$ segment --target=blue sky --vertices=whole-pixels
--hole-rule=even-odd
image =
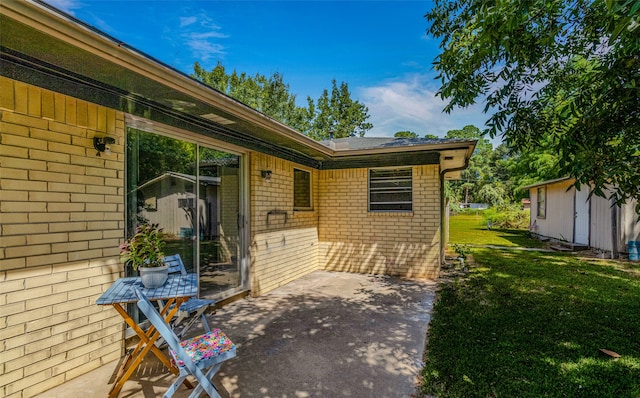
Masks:
[[[348,83],[352,96],[368,107],[373,128],[365,136],[392,136],[396,131],[411,130],[422,136],[427,133],[443,136],[449,129],[460,129],[470,123],[483,129],[487,116],[481,113],[482,104],[447,115],[441,111],[445,104],[434,95],[439,86],[431,65],[438,52],[438,41],[425,35],[428,24],[424,16],[431,6],[430,1],[212,1],[177,1],[45,0],[50,4],[149,55],[187,74],[192,73],[194,61],[198,62],[207,69],[211,69],[220,61],[229,72],[235,70],[253,75],[257,73],[269,76],[275,72],[281,73],[302,106],[308,95],[316,101],[324,89],[330,89],[332,79]]]

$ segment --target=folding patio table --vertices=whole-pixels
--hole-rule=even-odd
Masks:
[[[150,289],[144,288],[139,277],[120,278],[97,300],[96,305],[112,305],[139,337],[140,341],[134,349],[124,359],[113,386],[109,394],[110,398],[117,397],[121,389],[149,351],[152,351],[171,372],[177,375],[179,371],[166,356],[154,343],[160,335],[152,325],[145,333],[126,311],[126,305],[138,301],[133,287],[138,287],[151,301],[162,301],[163,305],[160,311],[167,322],[173,318],[181,304],[198,294],[197,274],[170,274],[163,287]]]

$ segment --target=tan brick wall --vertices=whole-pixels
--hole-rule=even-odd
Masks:
[[[319,215],[320,267],[327,270],[366,273],[395,275],[405,277],[415,277],[436,278],[439,271],[439,228],[440,222],[438,165],[413,166],[413,213],[368,213],[368,169],[324,170],[320,172],[319,189]]]
[[[251,192],[250,196],[251,206],[251,250],[252,295],[257,296],[272,290],[308,273],[318,269],[318,235],[317,231],[318,219],[318,182],[319,172],[282,159],[263,154],[251,153]],[[310,171],[311,173],[314,210],[309,211],[293,211],[293,172],[294,167]],[[261,175],[261,170],[272,170],[271,182],[265,182]],[[268,216],[268,212],[274,210],[285,211],[287,215],[273,214]]]
[[[124,118],[123,113],[5,78],[0,76],[0,270],[0,334],[2,338],[0,349],[0,396],[30,397],[120,357],[122,351],[123,321],[112,308],[95,306],[96,299],[120,276],[121,267],[118,262],[118,244],[123,240],[124,222],[123,172],[124,168]],[[106,135],[117,139],[110,156],[97,157],[92,137]]]

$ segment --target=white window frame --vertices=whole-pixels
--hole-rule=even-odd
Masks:
[[[536,216],[538,218],[542,219],[546,219],[546,203],[547,191],[546,186],[542,186],[544,187],[538,187],[537,192]]]
[[[396,212],[409,213],[413,211],[414,196],[413,195],[413,167],[392,167],[388,168],[377,168],[368,170],[368,212]],[[400,193],[404,192],[409,194],[411,200],[405,201],[372,201],[372,192],[384,193],[398,192]],[[391,172],[389,171],[408,172],[408,175],[390,176],[372,175],[379,172]],[[372,177],[375,185],[386,182],[390,185],[386,188],[382,187],[372,187]],[[409,179],[409,186],[393,186]],[[409,208],[405,207],[409,204]]]

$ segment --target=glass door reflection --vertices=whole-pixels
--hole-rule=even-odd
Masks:
[[[199,253],[199,266],[200,296],[205,297],[218,296],[223,292],[235,289],[241,286],[241,277],[239,261],[241,234],[239,218],[240,214],[240,156],[219,150],[204,147],[200,147],[199,158],[199,199],[198,203]]]

